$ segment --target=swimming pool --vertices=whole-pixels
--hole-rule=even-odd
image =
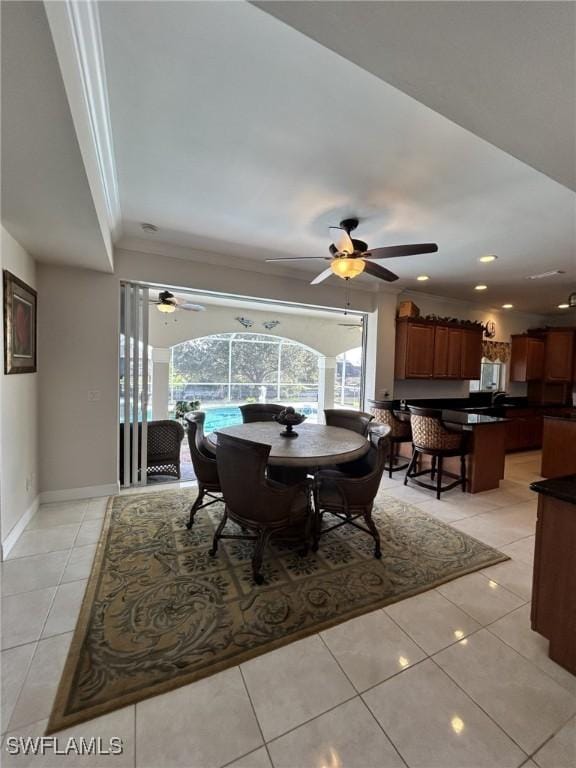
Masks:
[[[205,433],[229,426],[237,425],[242,423],[242,418],[240,410],[237,406],[223,406],[213,408],[209,407],[205,407],[206,418],[204,428]],[[310,420],[314,420],[317,415],[317,407],[309,405],[293,405],[298,412],[304,413]]]

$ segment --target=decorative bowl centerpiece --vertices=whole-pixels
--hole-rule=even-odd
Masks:
[[[286,428],[280,434],[281,436],[290,438],[299,436],[298,433],[294,431],[293,427],[302,423],[307,418],[305,414],[297,413],[293,407],[287,407],[274,417],[274,420]]]

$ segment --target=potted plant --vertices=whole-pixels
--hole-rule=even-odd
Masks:
[[[200,409],[201,402],[198,400],[187,401],[183,400],[178,400],[175,405],[175,417],[186,429],[187,423],[185,418],[186,414]]]

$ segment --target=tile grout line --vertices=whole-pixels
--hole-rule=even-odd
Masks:
[[[243,673],[242,666],[238,665],[239,673],[255,719],[258,727],[263,744],[265,748],[271,765],[273,765],[272,759],[268,749],[267,742],[264,735],[250,692]],[[250,750],[252,751],[245,754],[249,754],[256,750]],[[235,758],[236,760],[241,758]]]
[[[68,551],[68,556],[58,582],[54,589],[54,593],[44,621],[38,637],[36,641],[36,645],[26,672],[26,674],[16,696],[14,708],[11,714],[11,720],[17,706],[30,673],[31,668],[37,653],[39,644],[42,640],[47,639],[42,637],[45,628],[50,614],[54,605],[59,588],[62,583],[62,579],[70,559],[74,545],[88,509],[88,502],[87,502],[80,526],[73,542],[72,546]],[[67,634],[66,632],[56,633],[56,636]],[[19,728],[27,726],[20,725]],[[11,723],[8,723],[8,728]]]

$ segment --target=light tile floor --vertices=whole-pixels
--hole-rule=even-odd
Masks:
[[[538,452],[510,455],[501,490],[471,496],[455,490],[438,502],[427,491],[404,488],[400,474],[382,481],[381,494],[404,500],[506,552],[512,561],[488,568],[305,639],[198,682],[85,723],[58,735],[123,739],[123,755],[85,758],[53,756],[18,758],[2,754],[4,766],[109,766],[113,768],[376,768],[576,768],[576,678],[547,658],[547,641],[530,630],[529,619],[536,499],[527,485],[538,477]],[[105,498],[42,506],[2,566],[2,733],[6,736],[39,736],[43,732],[74,627],[106,505]]]

